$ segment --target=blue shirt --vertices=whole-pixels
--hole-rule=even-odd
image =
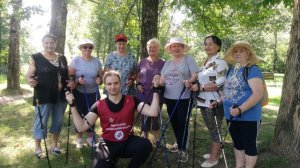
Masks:
[[[226,119],[230,119],[230,109],[233,105],[237,105],[239,106],[243,104],[252,94],[252,91],[250,87],[243,77],[243,72],[245,68],[246,67],[242,67],[237,69],[233,67],[231,67],[229,73],[228,73],[224,87],[224,101],[223,105],[224,107],[225,117]],[[237,116],[233,118],[233,120],[244,121],[257,121],[261,120],[262,116],[262,108],[261,101],[258,102],[258,103],[246,111],[242,113],[241,117]],[[257,66],[251,66],[253,67],[249,68],[247,80],[254,78],[259,78],[263,79],[263,76],[260,70]]]

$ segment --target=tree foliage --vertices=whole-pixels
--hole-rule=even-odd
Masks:
[[[6,4],[7,5],[5,0],[0,0],[0,74],[4,72],[6,72],[5,67],[4,67],[7,63],[8,48],[9,30],[9,21],[7,12],[6,8]]]

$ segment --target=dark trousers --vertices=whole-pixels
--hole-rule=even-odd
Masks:
[[[177,102],[178,100],[169,99],[165,99],[166,104],[167,106],[167,110],[171,123],[176,139],[178,146],[179,150],[185,150],[186,148],[187,139],[188,135],[189,117],[188,113],[189,105],[189,99],[183,99],[179,100],[178,104],[174,112],[173,111]],[[186,118],[187,116],[188,118],[188,119]]]
[[[115,168],[119,157],[127,158],[131,158],[131,160],[129,163],[128,168],[138,168],[146,161],[152,150],[152,146],[151,142],[147,139],[133,135],[129,137],[126,141],[122,142],[116,142],[106,141],[106,143],[110,153],[109,161],[104,160],[102,159],[94,161],[94,165],[92,166],[95,168]]]

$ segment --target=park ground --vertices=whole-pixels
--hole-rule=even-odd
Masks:
[[[47,159],[39,160],[35,159],[33,155],[34,147],[34,143],[32,136],[33,117],[34,117],[32,102],[32,90],[27,84],[21,84],[22,92],[12,92],[4,89],[6,86],[4,78],[0,76],[0,111],[1,115],[0,122],[0,167],[15,168],[30,168],[47,167]],[[279,80],[267,82],[270,99],[269,105],[264,107],[262,124],[258,139],[259,156],[256,168],[293,168],[300,167],[300,163],[292,161],[271,151],[271,143],[276,124],[276,120],[279,107],[282,83],[282,76]],[[177,159],[178,155],[174,153],[166,153],[161,148],[156,152],[151,167],[167,167],[168,162],[170,167],[184,167],[188,168],[193,166],[193,147],[195,143],[195,154],[194,159],[195,167],[199,167],[204,160],[201,156],[209,151],[209,138],[207,130],[203,123],[199,111],[194,108],[190,122],[190,131],[188,152],[189,156],[188,162],[178,165]],[[70,129],[70,147],[68,164],[66,164],[66,154],[64,153],[59,157],[49,154],[51,166],[55,168],[89,168],[92,162],[91,155],[91,150],[86,146],[81,150],[75,149],[76,141],[73,125]],[[229,135],[224,142],[224,149],[227,157],[228,167],[234,167],[234,162],[233,145]],[[60,139],[59,144],[62,149],[66,150],[68,129],[67,125],[68,113],[68,108],[65,114],[64,125]],[[174,137],[170,126],[165,133],[168,146],[174,142]],[[121,168],[126,167],[128,160],[121,158],[116,166]],[[165,106],[162,111],[164,124],[167,120]],[[214,167],[222,168],[225,167],[224,160],[220,160],[220,164]],[[135,131],[139,135],[139,123],[136,123]],[[226,131],[225,125],[223,125],[222,130],[223,138]],[[194,128],[196,132],[195,141],[193,136]],[[196,117],[196,127],[194,127],[194,120]],[[50,142],[48,137],[47,142],[49,148]],[[149,167],[148,163],[143,167]],[[96,127],[100,127],[98,122]],[[98,133],[100,130],[96,130]]]

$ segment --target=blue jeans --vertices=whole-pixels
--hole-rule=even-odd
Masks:
[[[35,111],[34,128],[33,133],[34,139],[43,139],[43,132],[46,139],[47,135],[47,125],[49,116],[51,115],[51,121],[50,132],[53,134],[59,134],[61,130],[63,122],[63,118],[65,110],[66,110],[67,102],[65,102],[61,101],[58,97],[57,103],[54,104],[52,103],[41,104],[39,105],[40,111],[42,118],[42,123],[44,128],[42,131],[40,119],[38,112],[38,106],[35,106]]]

